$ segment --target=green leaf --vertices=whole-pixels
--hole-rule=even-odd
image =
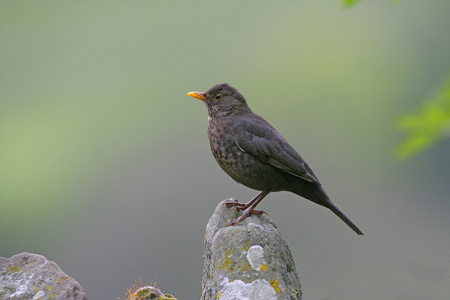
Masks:
[[[362,1],[360,0],[343,0],[343,5],[346,7],[350,7],[356,4],[356,3]]]
[[[450,75],[441,89],[437,92],[435,97],[428,99],[424,102],[423,107],[416,112],[403,115],[398,118],[398,129],[407,133],[408,137],[397,146],[396,153],[399,158],[404,159],[412,156],[430,147],[447,136],[450,132]]]

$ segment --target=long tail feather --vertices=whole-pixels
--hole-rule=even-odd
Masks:
[[[339,208],[330,201],[329,205],[326,206],[334,213],[343,221],[352,229],[359,235],[364,235],[362,231],[343,213]]]

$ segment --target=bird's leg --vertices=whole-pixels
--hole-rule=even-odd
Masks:
[[[263,191],[260,193],[250,201],[249,202],[245,204],[237,202],[239,201],[235,199],[234,198],[234,202],[226,203],[223,205],[228,206],[234,206],[237,208],[235,209],[244,210],[248,208],[254,204],[256,201],[257,203],[252,207],[254,207],[271,191]]]
[[[229,206],[233,206],[237,209],[241,209],[241,208],[245,209],[246,205],[247,204],[239,203],[237,199],[233,198],[230,198],[234,201],[232,202],[225,203],[222,205]]]
[[[270,189],[269,191],[263,191],[259,194],[253,199],[245,205],[237,202],[235,203],[227,203],[224,205],[229,206],[235,206],[237,210],[238,209],[244,211],[242,215],[233,222],[227,225],[229,226],[233,226],[238,224],[241,222],[251,214],[256,214],[260,215],[265,213],[264,211],[256,210],[253,209],[262,201],[262,199],[270,193]]]

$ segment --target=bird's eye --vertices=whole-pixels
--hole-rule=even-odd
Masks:
[[[217,101],[221,100],[222,96],[221,94],[216,94],[214,97],[215,100]]]

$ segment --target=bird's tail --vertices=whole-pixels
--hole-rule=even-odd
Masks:
[[[353,230],[359,235],[363,235],[363,233],[347,216],[334,204],[330,201],[326,207],[327,207],[334,213],[343,221]]]
[[[343,221],[353,230],[359,235],[363,235],[363,233],[343,212],[330,200],[328,196],[323,189],[320,184],[306,182],[302,182],[302,184],[292,185],[295,187],[289,191],[291,191],[300,196],[310,200],[320,205],[328,208],[334,213]]]

